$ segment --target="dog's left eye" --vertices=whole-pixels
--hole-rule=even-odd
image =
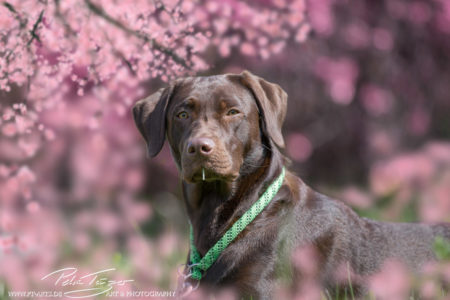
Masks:
[[[180,119],[187,119],[189,116],[187,112],[183,111],[179,113],[178,112],[177,117]]]
[[[239,113],[239,111],[235,109],[230,109],[227,113],[228,116],[235,115]]]

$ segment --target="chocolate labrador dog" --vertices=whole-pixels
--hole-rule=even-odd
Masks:
[[[287,161],[280,151],[284,146],[282,127],[287,107],[287,94],[277,85],[245,71],[240,74],[227,74],[215,76],[183,78],[175,81],[165,88],[136,103],[133,110],[136,125],[147,143],[149,155],[153,157],[159,153],[167,136],[172,154],[182,178],[182,187],[187,212],[193,231],[193,243],[202,257],[252,205],[280,174]],[[342,264],[347,264],[354,274],[364,276],[376,272],[385,260],[391,258],[399,259],[416,270],[425,262],[435,258],[431,246],[435,237],[440,236],[450,239],[450,228],[448,224],[400,224],[379,222],[360,217],[344,204],[314,191],[295,175],[287,170],[282,185],[268,205],[220,254],[215,262],[202,275],[200,285],[205,288],[232,287],[243,297],[251,297],[255,299],[270,299],[281,261],[299,246],[314,245],[318,255],[319,272],[318,277],[326,290],[335,291],[334,271]],[[352,286],[357,293],[358,287]]]

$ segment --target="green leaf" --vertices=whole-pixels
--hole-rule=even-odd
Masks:
[[[435,240],[433,246],[434,251],[436,255],[439,260],[450,260],[450,241],[447,240],[440,236],[439,236],[435,238]]]

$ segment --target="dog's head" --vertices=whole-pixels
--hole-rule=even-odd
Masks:
[[[239,177],[242,168],[246,163],[250,166],[262,150],[262,143],[266,142],[268,147],[275,145],[282,148],[284,144],[281,129],[287,106],[287,95],[279,86],[245,71],[240,74],[229,74],[205,77],[192,77],[176,80],[167,87],[136,103],[133,109],[134,121],[145,140],[151,157],[156,156],[162,148],[166,134],[175,160],[184,180],[188,182],[198,182],[203,180],[203,171],[205,181],[224,180],[231,181]]]

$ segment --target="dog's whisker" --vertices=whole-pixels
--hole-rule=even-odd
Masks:
[[[270,164],[260,165],[256,165],[245,162],[243,163],[243,167],[248,167],[246,166],[255,167],[266,167],[270,166]]]
[[[261,142],[261,146],[266,149],[270,151],[271,152],[273,152],[271,148],[262,143]]]

